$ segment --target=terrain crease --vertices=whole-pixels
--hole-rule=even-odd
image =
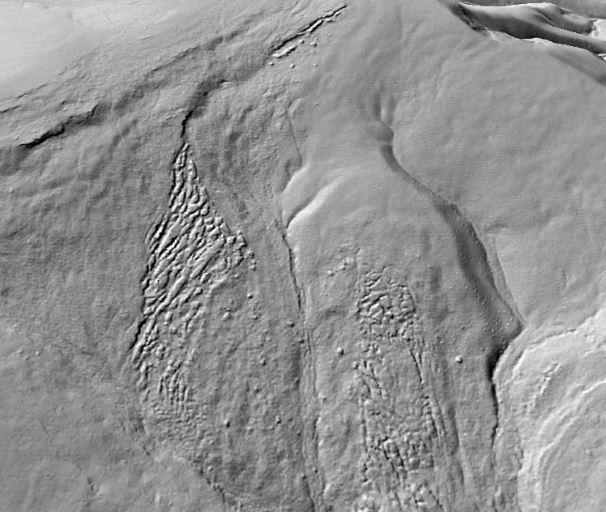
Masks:
[[[417,188],[430,197],[444,220],[450,226],[456,242],[459,261],[474,294],[478,297],[486,297],[493,302],[482,309],[483,314],[488,316],[488,324],[496,328],[501,345],[495,348],[487,354],[486,378],[490,384],[490,388],[496,421],[491,433],[491,440],[493,447],[498,426],[499,410],[499,405],[496,393],[495,370],[500,359],[510,342],[519,335],[523,327],[522,321],[517,315],[516,308],[510,308],[498,291],[490,267],[485,247],[480,240],[472,223],[465,218],[457,206],[448,202],[424,184],[409,174],[401,165],[396,158],[391,144],[384,144],[382,148],[382,155],[389,166],[395,171],[401,174]],[[511,325],[502,325],[500,311],[506,312],[512,318]]]
[[[326,23],[334,22],[339,15],[347,8],[347,4],[342,4],[341,6],[329,11],[325,14],[316,18],[307,24],[305,27],[270,46],[270,52],[274,57],[279,58],[288,54],[296,48],[287,46],[300,37],[313,34],[316,30]]]
[[[40,135],[29,141],[20,143],[18,146],[29,149],[34,148],[53,138],[63,135],[68,135],[79,128],[102,123],[107,118],[108,110],[105,105],[99,103],[89,110],[81,114],[71,116],[47,130]]]
[[[171,85],[171,77],[180,67],[184,69],[195,68],[196,61],[200,61],[204,54],[216,52],[221,46],[225,46],[246,35],[255,21],[259,19],[260,15],[253,15],[238,27],[225,34],[214,37],[206,43],[193,46],[182,51],[161,65],[153,68],[144,74],[137,83],[131,85],[114,99],[107,98],[97,103],[93,108],[82,113],[71,116],[49,128],[29,141],[18,143],[16,148],[33,149],[56,137],[67,136],[79,129],[87,126],[98,125],[108,120],[111,115],[119,115],[146,98],[146,94]],[[203,105],[206,97],[211,91],[219,87],[248,65],[241,65],[235,69],[215,71],[198,83],[186,106],[186,113],[182,132],[185,136],[185,126]],[[245,81],[255,74],[266,62],[261,62],[238,77],[240,81]],[[11,148],[2,148],[3,152]]]
[[[5,73],[0,85],[0,176],[3,182],[0,300],[3,400],[0,510],[179,512],[471,512],[606,511],[601,474],[606,457],[603,415],[606,310],[606,243],[600,228],[606,203],[603,182],[606,64],[606,0],[408,0],[300,0],[247,2],[123,0],[8,1],[0,7]]]
[[[311,342],[311,335],[306,324],[305,301],[305,294],[303,288],[300,284],[296,272],[293,251],[287,239],[286,229],[280,221],[276,219],[276,225],[288,255],[288,271],[296,297],[300,317],[299,321],[303,332],[304,351],[302,357],[302,367],[305,374],[300,387],[301,391],[300,395],[303,401],[302,408],[305,412],[303,417],[304,425],[304,433],[303,452],[306,471],[306,486],[312,507],[312,512],[323,512],[328,509],[323,501],[322,492],[316,492],[311,485],[324,489],[324,481],[318,461],[318,438],[315,427],[317,419],[317,402],[318,398],[315,370],[315,364]],[[311,453],[307,452],[311,446]],[[307,418],[308,414],[312,418]]]
[[[486,321],[481,323],[485,326],[479,336],[490,338],[495,341],[484,345],[478,355],[483,365],[479,370],[478,378],[487,395],[487,405],[491,408],[489,424],[482,427],[486,433],[486,445],[488,449],[488,457],[495,467],[495,442],[501,414],[500,406],[496,391],[496,367],[509,344],[522,331],[522,322],[514,308],[510,307],[499,291],[490,266],[488,254],[473,224],[464,216],[456,205],[447,201],[405,170],[395,156],[393,147],[394,133],[392,128],[381,119],[372,119],[383,124],[379,136],[375,137],[381,157],[391,171],[400,177],[423,196],[428,198],[430,203],[449,229],[454,241],[454,254],[460,268],[469,293],[479,305],[479,315]],[[439,448],[444,454],[451,453],[446,441],[446,436],[441,436],[442,422],[447,418],[453,421],[452,431],[447,434],[458,441],[464,416],[451,415],[448,405],[435,400],[436,418],[430,418],[438,435]],[[284,222],[288,227],[298,215],[322,196],[326,196],[326,189],[334,194],[340,184],[338,179],[304,200]],[[411,362],[422,388],[431,388],[427,381],[431,374],[424,373],[420,362],[411,351]],[[446,507],[438,493],[435,507]],[[467,463],[461,459],[461,452],[456,455],[452,452],[462,466]],[[498,475],[492,474],[493,481],[498,483]],[[383,393],[379,386],[377,394]]]

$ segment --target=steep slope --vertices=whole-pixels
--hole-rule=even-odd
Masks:
[[[602,34],[603,19],[592,18],[578,14],[551,3],[535,3],[500,6],[496,5],[482,6],[453,0],[444,2],[454,14],[471,27],[504,42],[511,42],[511,38],[521,39],[540,46],[556,58],[593,78],[602,85],[606,85],[606,64],[604,60],[606,53],[606,43]]]

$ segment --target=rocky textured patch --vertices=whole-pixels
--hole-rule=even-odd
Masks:
[[[361,488],[366,491],[361,503],[374,501],[389,510],[443,510],[436,497],[432,472],[438,444],[438,425],[435,420],[437,411],[430,396],[432,389],[426,385],[427,367],[424,333],[413,296],[408,287],[391,278],[385,270],[367,269],[359,280],[357,308],[361,334],[360,361],[355,363],[359,385],[359,399],[364,451],[361,463]],[[401,383],[403,378],[409,381],[405,388],[395,389],[393,383]]]
[[[303,505],[289,494],[301,493],[302,480],[296,469],[301,463],[302,436],[297,402],[281,402],[280,395],[297,392],[299,377],[296,350],[292,360],[271,361],[275,354],[264,353],[272,334],[271,313],[261,307],[255,282],[256,259],[243,234],[228,225],[213,204],[191,157],[189,144],[185,144],[176,157],[167,207],[147,236],[148,262],[142,282],[143,303],[139,328],[130,354],[142,411],[144,428],[158,446],[191,463],[227,503],[239,510],[270,510],[276,499],[284,510],[294,510]],[[284,386],[275,380],[281,376],[273,369],[277,363],[284,366],[293,379]]]

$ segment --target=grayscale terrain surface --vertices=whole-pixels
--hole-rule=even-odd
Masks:
[[[560,0],[554,3],[436,0],[4,0],[0,12],[0,512],[605,512],[606,506],[606,0]]]

